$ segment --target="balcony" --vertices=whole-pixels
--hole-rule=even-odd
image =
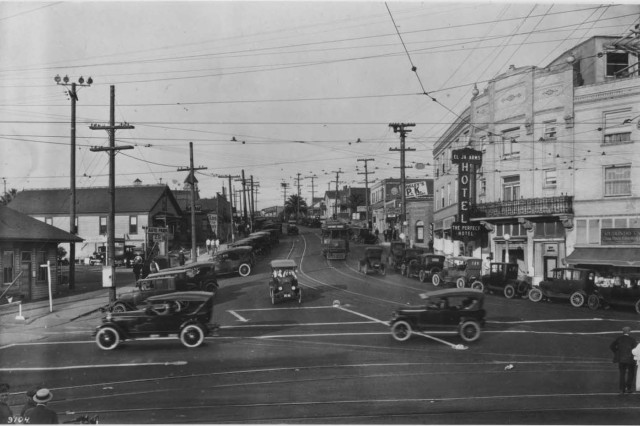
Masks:
[[[486,218],[507,217],[524,216],[547,215],[574,214],[572,204],[573,196],[560,196],[554,197],[523,199],[517,200],[475,204],[471,206],[471,218]]]

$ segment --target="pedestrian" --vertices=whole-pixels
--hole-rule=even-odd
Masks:
[[[134,260],[133,271],[135,278],[136,282],[140,279],[142,272],[143,266],[143,262],[141,257],[140,256],[136,256]]]
[[[379,240],[379,231],[377,227],[374,232],[376,239],[376,244]]]
[[[6,424],[15,423],[13,416],[13,412],[7,403],[8,397],[8,393],[10,389],[10,385],[6,383],[0,383],[0,424]]]
[[[24,417],[24,416],[27,410],[36,406],[36,404],[33,398],[37,392],[39,388],[35,387],[30,389],[25,393],[26,397],[26,400],[24,405],[22,409],[21,408],[20,417]]]
[[[214,242],[214,253],[217,253],[219,249],[220,245],[220,241],[217,237]]]
[[[33,397],[36,406],[27,410],[25,413],[25,419],[28,419],[26,423],[37,424],[59,424],[57,413],[51,409],[47,407],[47,404],[53,397],[52,393],[46,388],[40,388]]]
[[[160,272],[160,268],[158,264],[155,260],[156,259],[152,259],[149,266],[150,268],[150,273]]]
[[[207,254],[210,254],[211,250],[211,239],[209,238],[207,238],[206,243]]]
[[[182,266],[185,264],[185,256],[184,251],[182,248],[179,253],[178,259],[179,261],[179,265]]]
[[[636,374],[635,389],[636,391],[640,391],[640,374],[638,374],[638,370],[640,367],[640,344],[638,344],[632,351],[632,353],[636,362]]]
[[[619,390],[620,396],[626,392],[631,393],[635,387],[634,381],[636,365],[632,351],[637,346],[637,342],[634,338],[630,336],[630,328],[626,326],[622,328],[623,335],[616,339],[611,343],[610,348],[614,353],[613,363],[618,363],[619,371]]]
[[[482,275],[488,275],[490,271],[490,267],[492,258],[491,256],[487,256],[483,262],[482,265]]]

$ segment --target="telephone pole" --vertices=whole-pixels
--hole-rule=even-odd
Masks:
[[[228,201],[229,201],[230,224],[230,228],[229,232],[231,233],[230,239],[233,243],[235,240],[234,230],[233,215],[233,195],[231,179],[239,178],[239,175],[215,175],[220,178],[228,179],[229,191]]]
[[[305,178],[311,179],[311,190],[312,194],[311,203],[311,211],[314,216],[315,216],[314,205],[315,191],[314,180],[319,177],[315,175],[311,176],[306,176]]]
[[[339,169],[338,171],[332,171],[332,173],[336,173],[335,190],[336,191],[335,198],[336,198],[334,208],[334,216],[337,221],[338,216],[337,214],[337,210],[339,198],[338,192],[339,174],[344,172]]]
[[[369,221],[370,215],[369,211],[370,209],[368,182],[368,175],[375,172],[368,172],[368,161],[376,161],[370,157],[365,159],[357,159],[358,162],[364,162],[365,173],[356,173],[360,175],[365,175],[365,183],[366,209],[366,220],[367,226],[370,230],[371,226]]]
[[[77,87],[88,87],[94,82],[90,76],[86,83],[82,76],[78,79],[78,83],[73,82],[70,84],[71,88],[67,93],[71,101],[71,125],[70,142],[71,142],[70,153],[70,234],[77,235],[76,220],[76,141],[76,104],[78,100]],[[75,248],[76,250],[75,242],[70,242],[69,261],[69,290],[75,289]],[[57,85],[69,86],[69,77],[65,75],[64,79],[57,75],[53,78]],[[3,195],[6,195],[6,180],[5,183],[5,191]]]
[[[406,219],[406,204],[405,181],[406,181],[405,174],[405,168],[411,168],[411,166],[405,166],[405,151],[415,151],[415,148],[406,148],[405,145],[406,134],[412,132],[406,127],[414,127],[415,123],[390,123],[389,126],[393,128],[395,133],[400,133],[400,140],[401,144],[400,148],[389,148],[389,151],[400,151],[401,187],[401,214],[400,227],[401,234],[404,230],[404,222]]]
[[[297,182],[297,209],[296,220],[299,220],[300,212],[300,187],[301,173],[297,173],[297,177],[295,179]]]
[[[190,184],[191,202],[191,241],[192,245],[191,252],[191,256],[192,262],[197,261],[197,242],[196,233],[195,210],[195,196],[196,194],[195,187],[198,181],[195,175],[195,170],[204,170],[208,168],[202,167],[195,168],[193,158],[193,142],[189,142],[190,156],[190,166],[187,168],[183,167],[176,170],[179,171],[189,171],[189,174],[185,182]],[[216,210],[216,216],[218,213]]]
[[[123,129],[134,129],[134,126],[127,123],[115,124],[115,86],[110,85],[110,125],[104,125],[92,124],[89,126],[91,130],[107,130],[109,137],[109,147],[93,147],[89,149],[93,152],[105,151],[109,153],[109,187],[110,205],[108,223],[108,229],[107,242],[108,246],[107,265],[110,269],[111,283],[109,290],[109,297],[111,302],[116,300],[115,248],[115,155],[117,151],[135,148],[132,146],[115,146],[115,131]]]
[[[252,231],[252,224],[248,215],[247,207],[246,184],[244,169],[242,169],[241,177],[242,181],[242,186],[244,210],[244,217],[245,221],[248,221],[248,225],[251,233]]]

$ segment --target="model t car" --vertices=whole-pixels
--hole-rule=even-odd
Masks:
[[[529,283],[518,278],[519,266],[515,263],[511,263],[491,262],[488,274],[482,276],[481,282],[473,282],[472,288],[491,293],[498,291],[504,294],[506,298],[511,299],[517,296],[519,297],[526,296],[530,288]]]
[[[485,311],[483,307],[484,293],[471,289],[443,289],[425,293],[419,296],[427,301],[425,305],[404,307],[400,308],[393,312],[390,323],[392,336],[399,341],[404,341],[410,338],[413,333],[419,333],[445,335],[458,335],[466,342],[476,341],[480,336],[481,328],[485,322]]]
[[[590,295],[587,300],[589,308],[596,310],[601,306],[607,307],[612,306],[633,307],[638,314],[640,314],[640,274],[636,273],[627,273],[606,278],[596,275],[595,279],[596,287],[594,294]]]
[[[250,275],[254,261],[253,247],[249,246],[237,246],[220,251],[214,255],[212,261],[215,265],[215,271],[217,275],[238,274],[243,277]]]
[[[367,228],[353,228],[353,238],[355,242],[363,244],[374,244],[378,243],[378,237]]]
[[[454,284],[459,288],[463,288],[469,286],[475,288],[482,284],[480,280],[481,276],[482,260],[477,258],[462,256],[450,257],[446,259],[442,270],[432,276],[432,282],[434,286],[438,286],[442,284],[449,285]]]
[[[178,280],[176,287],[178,291],[193,289],[194,285],[197,290],[215,293],[218,288],[217,275],[215,270],[216,264],[210,261],[199,261],[184,265],[163,269],[158,272],[149,274],[146,278],[155,278],[175,276]],[[185,287],[179,281],[184,280],[190,284]]]
[[[96,343],[102,350],[111,350],[116,348],[122,341],[142,338],[157,337],[178,337],[183,345],[189,348],[193,348],[201,345],[206,337],[217,329],[217,325],[212,323],[213,315],[213,293],[194,291],[196,292],[176,292],[147,298],[146,305],[143,309],[130,312],[114,313],[108,313],[102,318],[102,322],[96,329],[94,333]]]
[[[408,274],[410,269],[415,269],[419,257],[425,250],[421,248],[406,248],[402,257],[396,264],[396,269],[400,268],[400,273],[405,276],[409,276]]]
[[[441,271],[444,266],[445,256],[435,254],[428,253],[419,255],[415,262],[411,262],[407,271],[407,277],[413,277],[417,276],[420,282],[424,282],[428,280],[432,280],[433,276]]]
[[[575,268],[557,268],[552,271],[552,276],[546,280],[540,282],[539,285],[530,289],[528,295],[530,300],[534,302],[540,302],[543,298],[552,299],[569,299],[572,306],[577,307],[583,306],[585,302],[596,290],[595,281],[595,271],[589,269]]]
[[[406,248],[406,244],[401,241],[394,241],[390,243],[388,260],[387,265],[391,268],[399,268],[401,261],[404,256],[404,252]]]
[[[272,276],[269,282],[269,293],[272,305],[281,300],[297,300],[300,304],[302,301],[302,291],[299,285],[296,274],[297,264],[293,259],[277,259],[270,262],[272,272]]]
[[[384,262],[382,264],[383,248],[378,246],[373,246],[371,247],[365,247],[364,251],[363,256],[359,261],[358,267],[358,271],[363,273],[366,275],[371,271],[379,273],[384,276],[386,272]]]

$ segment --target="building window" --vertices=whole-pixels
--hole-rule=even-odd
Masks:
[[[486,195],[486,189],[487,185],[486,178],[482,177],[479,180],[479,195],[483,196]]]
[[[603,143],[606,144],[612,144],[627,143],[631,142],[631,132],[632,128],[631,123],[631,109],[624,109],[626,110],[613,111],[604,113],[604,120]]]
[[[451,183],[448,183],[447,186],[447,206],[453,205],[452,204],[452,196],[451,187]]]
[[[612,166],[610,167],[605,167],[604,174],[605,174],[604,185],[605,185],[604,192],[604,196],[626,196],[631,195],[631,166]]]
[[[37,263],[36,265],[37,275],[37,282],[40,284],[46,284],[48,279],[47,275],[46,256],[46,252],[42,251],[38,251],[36,259]]]
[[[556,169],[551,169],[547,170],[544,170],[544,186],[547,187],[555,187],[557,184],[557,173]]]
[[[99,234],[102,235],[106,235],[107,233],[107,217],[105,216],[100,216],[99,219]]]
[[[519,156],[519,148],[517,140],[520,136],[519,132],[520,128],[515,128],[504,130],[502,134],[503,156],[506,158],[517,157]]]
[[[629,65],[629,57],[628,53],[624,52],[625,53],[608,52],[606,55],[607,60],[606,65],[606,77],[628,77],[629,74],[627,69]]]
[[[129,234],[138,234],[138,220],[137,216],[133,215],[129,217]]]
[[[520,199],[520,180],[519,176],[511,176],[503,178],[503,201],[512,201]]]
[[[557,125],[556,120],[551,120],[543,123],[544,125],[544,139],[547,140],[553,140],[557,138]]]
[[[589,219],[588,222],[588,244],[600,244],[600,219]]]
[[[5,251],[2,258],[3,276],[3,284],[8,285],[13,281],[14,259],[14,253],[11,251]]]
[[[45,217],[45,223],[49,225],[53,225],[53,221],[52,217]]]
[[[416,228],[416,242],[420,243],[424,242],[424,223],[422,220],[418,220],[420,221],[417,221],[415,226]]]
[[[444,185],[441,189],[441,208],[444,208],[445,206],[445,189]]]

